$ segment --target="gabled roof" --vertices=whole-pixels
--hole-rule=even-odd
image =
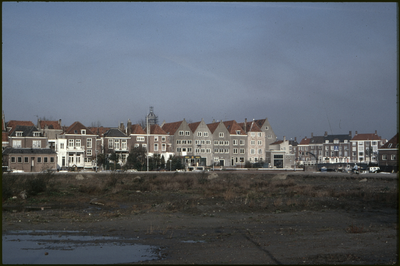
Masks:
[[[124,133],[117,128],[113,128],[109,129],[105,134],[104,132],[104,137],[127,137]]]
[[[246,131],[244,132],[262,132],[261,129],[262,125],[260,126],[254,121],[250,121],[246,123],[244,122],[239,124],[243,129],[244,130]],[[265,122],[265,119],[264,120]]]
[[[146,133],[143,129],[139,124],[134,124],[136,125],[131,125],[131,131],[130,131],[131,133],[129,134],[146,134]]]
[[[365,133],[363,134],[357,134],[350,140],[381,140],[381,137],[379,136],[375,133]]]
[[[154,125],[150,125],[150,134],[156,134],[163,135],[167,135],[167,133],[157,124],[152,124]],[[144,131],[145,132],[147,133],[147,128],[143,129]]]
[[[281,144],[285,141],[281,140],[277,140],[279,141],[276,141],[268,145],[274,145]]]
[[[169,123],[165,123],[162,127],[162,128],[166,133],[170,135],[174,135],[175,134],[177,130],[180,126],[182,124],[183,120],[181,121]]]
[[[90,129],[86,127],[81,123],[78,121],[76,121],[69,127],[65,130],[65,134],[81,134],[81,130],[84,129],[86,130],[86,134],[93,134],[93,133]]]
[[[257,120],[254,120],[254,122],[260,127],[258,128],[262,128],[263,125],[267,119],[261,119]]]
[[[91,132],[101,137],[104,136],[105,133],[109,130],[111,129],[109,127],[105,127],[101,126],[102,127],[88,127],[88,130],[89,128]]]
[[[59,121],[39,121],[39,125],[41,129],[44,129],[47,125],[48,129],[57,129],[61,130],[62,129],[60,124]]]
[[[325,137],[323,136],[312,136],[311,140],[310,138],[309,144],[323,144],[325,139]]]
[[[188,124],[189,127],[193,133],[194,133],[199,125],[200,125],[201,121],[197,122]]]
[[[239,135],[246,135],[246,134],[241,126],[234,120],[230,120],[232,121],[227,121],[223,122],[228,131],[231,135],[236,134],[237,136],[237,131],[240,131]]]
[[[41,132],[34,126],[27,126],[17,125],[16,127],[15,125],[14,131],[8,136],[16,136],[16,132],[22,132],[22,137],[33,137],[33,132]],[[40,134],[41,136],[43,135],[41,134]]]
[[[10,121],[6,123],[6,128],[9,127],[11,127],[10,133],[12,133],[17,125],[24,126],[34,126],[33,122],[29,121],[22,121],[10,120]]]
[[[309,144],[311,139],[306,137],[302,139],[299,145],[308,145]]]
[[[398,133],[393,137],[388,141],[388,142],[383,145],[380,149],[385,149],[390,148],[388,149],[398,148]]]
[[[210,129],[211,133],[214,133],[216,129],[221,122],[216,122],[208,124],[207,125],[209,129]]]

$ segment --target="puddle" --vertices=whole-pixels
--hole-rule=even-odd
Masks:
[[[71,231],[50,231],[43,230],[39,231],[10,231],[2,235],[2,264],[103,264],[128,263],[160,259],[159,253],[161,248],[155,246],[135,244],[137,240],[105,236],[92,236],[87,234],[87,232]]]
[[[185,240],[180,242],[184,243],[205,243],[205,241],[203,240]]]

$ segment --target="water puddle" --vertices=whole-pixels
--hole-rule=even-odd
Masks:
[[[128,239],[116,237],[100,236],[92,236],[87,234],[87,232],[71,231],[48,231],[44,230],[36,231],[31,231],[10,231],[2,235],[2,264],[103,264],[128,263],[160,259],[160,248],[155,246],[135,244],[133,239]]]

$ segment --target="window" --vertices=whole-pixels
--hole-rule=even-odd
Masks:
[[[223,138],[224,137],[224,133],[222,132],[220,132],[219,135],[220,138]]]
[[[13,140],[13,148],[21,148],[21,140]]]
[[[158,144],[156,142],[154,145],[154,151],[158,151]]]
[[[218,148],[214,148],[214,153],[218,153],[219,152]]]
[[[182,148],[182,152],[186,152],[187,150],[187,148]]]
[[[211,153],[211,149],[207,148],[206,151],[206,153]]]
[[[348,143],[348,142],[347,138],[345,141],[344,139],[344,143]]]
[[[236,148],[234,148],[233,151],[234,154],[238,154],[238,149]]]
[[[395,155],[391,155],[391,160],[396,160],[396,155],[394,154]]]
[[[258,132],[257,135],[258,137],[262,137],[262,133],[260,132]]]
[[[329,140],[325,140],[325,143],[329,143]]]
[[[28,157],[24,157],[24,162],[27,163],[29,162],[29,158]]]
[[[14,163],[15,163],[15,157],[11,157],[11,162]]]
[[[219,149],[219,153],[223,153],[224,151],[224,149]]]
[[[205,153],[205,149],[203,147],[201,150],[201,153]]]
[[[121,149],[126,150],[127,150],[127,140],[125,139],[126,140],[121,140]]]
[[[261,146],[262,145],[262,141],[260,140],[258,140],[258,145]]]
[[[382,160],[387,160],[387,155],[385,154],[382,155]]]
[[[185,136],[190,136],[190,131],[185,131]]]
[[[239,135],[240,135],[241,131],[240,130],[236,130],[236,134]]]
[[[60,143],[60,149],[64,149],[64,143]]]
[[[116,150],[119,150],[120,148],[120,141],[118,140],[114,140],[114,146]]]
[[[89,156],[92,156],[92,149],[87,149],[86,153],[88,157]]]
[[[53,163],[54,163],[54,157],[50,157],[50,162]]]
[[[181,148],[177,148],[177,152],[181,152]]]
[[[218,145],[219,142],[216,140],[214,140],[214,145]]]
[[[339,144],[339,140],[335,139],[333,143],[335,144]]]
[[[45,160],[43,160],[45,164],[46,163],[48,162],[48,157],[44,157],[43,159]]]
[[[183,136],[184,135],[184,131],[179,131],[178,135],[179,133],[179,136]]]
[[[256,136],[255,132],[251,132],[251,137],[255,137]]]
[[[251,140],[251,145],[255,145],[255,140]]]
[[[204,132],[203,135],[204,137],[208,137],[208,132]]]
[[[22,157],[17,157],[17,162],[20,163],[22,162]]]
[[[88,138],[87,140],[86,138],[86,144],[87,148],[92,148],[92,138]]]
[[[73,139],[69,139],[68,142],[68,147],[73,147],[74,145],[74,140]]]
[[[76,157],[76,163],[80,163],[80,158],[82,157],[78,156],[80,157]]]
[[[74,163],[74,157],[73,156],[69,156],[69,163]]]
[[[158,141],[158,136],[154,136],[154,141]]]
[[[142,144],[143,149],[144,148],[147,148],[147,144]]]
[[[186,140],[182,140],[182,144],[187,144]]]
[[[33,140],[32,143],[32,148],[41,148],[41,141],[39,140]]]
[[[272,139],[272,135],[268,135],[268,139]]]
[[[255,149],[250,149],[250,154],[255,154]]]
[[[138,142],[144,142],[145,141],[145,137],[143,136],[137,136],[136,139]]]
[[[181,140],[178,140],[177,139],[176,144],[181,144]]]
[[[136,143],[134,146],[136,148],[140,147],[138,146],[140,145]]]
[[[36,137],[40,137],[40,132],[33,132],[33,136]]]
[[[258,154],[262,154],[262,149],[258,149]]]
[[[40,163],[41,163],[41,159],[43,159],[41,157],[37,157],[37,162]]]
[[[82,147],[81,146],[81,140],[80,139],[76,139],[75,142],[75,146],[78,148]]]
[[[109,149],[113,149],[113,139],[108,139],[108,147]]]
[[[202,132],[197,132],[197,136],[200,137],[202,136]]]
[[[86,135],[86,130],[84,129],[82,129],[81,132],[82,135]]]
[[[240,150],[240,154],[244,154],[245,153],[245,149],[240,149],[239,152]]]
[[[166,151],[166,144],[164,142],[162,145],[162,151]]]
[[[229,141],[226,141],[225,140],[224,145],[229,145]]]
[[[206,145],[211,145],[211,140],[206,140]]]
[[[190,145],[192,144],[192,140],[187,140],[187,144],[191,144]]]
[[[233,145],[238,145],[238,140],[233,140]]]
[[[377,142],[376,141],[372,141],[372,145],[377,145]]]
[[[17,131],[16,134],[16,136],[21,137],[23,136],[23,132],[21,131]]]
[[[165,142],[166,141],[166,137],[164,136],[161,137],[162,142]]]
[[[220,140],[219,143],[219,145],[224,145],[224,141]]]

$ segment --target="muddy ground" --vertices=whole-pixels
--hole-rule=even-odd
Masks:
[[[3,175],[3,196],[2,229],[4,234],[11,230],[78,230],[90,235],[118,236],[131,239],[135,243],[155,245],[161,247],[160,260],[140,262],[146,264],[359,264],[398,264],[398,179],[396,174],[364,174],[356,175],[340,173],[270,173],[250,172],[242,173],[221,171],[206,173],[98,173],[23,175]],[[45,189],[34,182],[26,183],[28,178],[38,181],[45,179],[46,185]]]

